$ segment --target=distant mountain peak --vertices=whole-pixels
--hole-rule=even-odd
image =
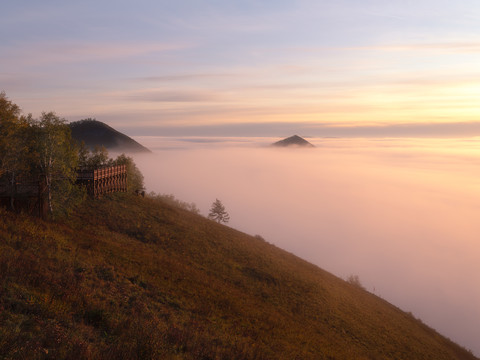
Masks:
[[[297,135],[292,136],[276,142],[272,144],[272,146],[281,147],[291,147],[289,146],[296,147],[315,147],[315,146],[306,140],[301,137]]]
[[[103,146],[109,150],[125,152],[151,152],[151,151],[128,136],[116,130],[104,123],[94,119],[86,119],[84,120],[76,121],[69,124],[72,132],[72,137],[79,142],[83,141],[87,147],[92,149],[96,146]]]

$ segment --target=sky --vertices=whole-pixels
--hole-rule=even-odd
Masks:
[[[18,1],[3,1],[0,16],[0,89],[26,112],[38,117],[42,111],[53,111],[70,121],[91,117],[104,122],[130,135],[285,136],[295,133],[306,136],[456,136],[480,135],[480,67],[480,3],[475,0],[448,1],[444,0],[363,1],[343,0],[264,0],[226,1],[222,0],[138,1],[111,0],[93,1]]]

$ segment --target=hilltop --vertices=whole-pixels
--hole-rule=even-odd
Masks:
[[[259,236],[253,237],[173,205],[162,198],[143,198],[128,194],[115,194],[96,201],[87,199],[68,219],[48,222],[0,210],[0,358],[11,359],[320,359],[476,359],[473,355],[439,334],[418,320],[378,297],[270,244]]]
[[[86,119],[78,121],[69,124],[73,138],[79,142],[83,141],[88,148],[93,149],[97,146],[103,146],[109,150],[120,152],[150,152],[150,150],[145,147],[126,135],[116,130],[104,123],[93,119]]]
[[[292,136],[276,142],[272,144],[272,146],[279,147],[314,147],[314,145],[309,142],[301,137],[297,135]]]

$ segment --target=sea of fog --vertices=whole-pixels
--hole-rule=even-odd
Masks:
[[[136,137],[137,141],[153,150],[154,154],[136,157],[136,161],[144,175],[147,190],[162,194],[172,194],[180,200],[195,203],[203,215],[207,215],[213,201],[220,198],[230,215],[230,226],[253,235],[259,234],[268,241],[307,260],[344,279],[350,275],[357,275],[367,289],[415,316],[476,354],[480,354],[480,138],[460,139],[355,139],[320,138],[307,139],[317,147],[313,149],[272,148],[267,145],[279,139],[265,138]]]

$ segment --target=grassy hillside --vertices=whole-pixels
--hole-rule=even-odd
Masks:
[[[472,355],[407,314],[379,298],[324,271],[256,237],[249,236],[158,200],[121,194],[100,200],[87,202],[69,219],[59,223],[45,222],[0,210],[0,359],[433,359],[475,359]]]

